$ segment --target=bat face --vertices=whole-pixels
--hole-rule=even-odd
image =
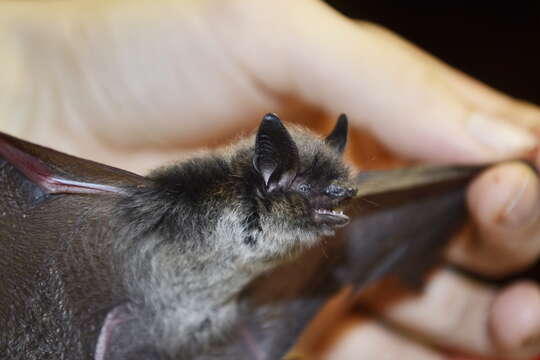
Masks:
[[[312,166],[301,172],[293,182],[291,189],[302,196],[307,203],[307,212],[312,214],[313,226],[321,228],[324,235],[332,235],[334,227],[342,227],[348,224],[349,218],[340,209],[346,201],[355,195],[357,190],[348,178],[347,170],[336,164],[341,164],[333,161],[332,166],[327,166],[335,159],[321,160],[322,156],[314,159]],[[305,217],[310,218],[307,213]],[[327,171],[331,169],[334,171]]]
[[[277,234],[282,239],[291,239],[289,246],[280,246],[280,252],[292,247],[304,248],[313,244],[321,235],[332,235],[336,227],[345,226],[348,222],[348,217],[336,209],[353,196],[357,192],[349,176],[349,171],[341,159],[341,155],[346,143],[347,135],[347,121],[344,115],[340,118],[333,132],[324,140],[292,128],[292,137],[274,115],[270,114],[265,117],[256,137],[253,165],[256,175],[254,179],[255,187],[252,192],[260,203],[257,215],[265,229],[266,237],[271,234]]]

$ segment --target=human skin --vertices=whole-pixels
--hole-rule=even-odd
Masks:
[[[233,137],[254,127],[263,112],[274,111],[284,119],[310,123],[322,113],[334,116],[345,111],[354,130],[372,134],[399,159],[449,163],[478,163],[526,156],[535,160],[540,113],[537,107],[500,93],[446,65],[378,25],[347,19],[316,0],[225,0],[53,1],[0,1],[0,130],[73,154],[141,173],[178,157],[188,149]],[[386,288],[366,292],[360,299],[372,309],[371,317],[357,316],[345,320],[349,330],[326,351],[329,359],[346,356],[361,358],[440,359],[449,356],[427,344],[476,355],[504,354],[508,357],[526,358],[540,349],[540,292],[536,284],[521,281],[499,289],[444,268],[432,276],[424,293],[382,306],[382,299],[395,290]],[[538,179],[528,167],[510,162],[487,171],[470,186],[467,199],[476,230],[462,233],[448,250],[448,260],[485,276],[499,277],[518,271],[536,260],[540,251],[540,191]],[[374,145],[361,156],[380,150]],[[362,143],[363,138],[357,134],[355,143]]]

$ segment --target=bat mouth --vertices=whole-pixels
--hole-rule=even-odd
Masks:
[[[315,219],[317,222],[335,227],[342,227],[348,224],[350,220],[348,216],[344,214],[342,210],[324,209],[315,209]]]

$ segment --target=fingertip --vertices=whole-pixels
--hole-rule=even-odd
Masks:
[[[486,171],[471,185],[468,194],[468,203],[472,214],[482,229],[509,231],[522,229],[537,219],[540,211],[540,184],[536,175],[530,167],[518,162],[513,162],[500,165]]]
[[[540,347],[540,290],[535,283],[528,281],[523,281],[510,286],[503,290],[494,300],[491,307],[489,322],[490,329],[493,339],[498,346],[506,351],[517,351]]]
[[[468,206],[475,223],[459,236],[449,249],[448,256],[455,262],[466,268],[493,277],[498,277],[522,269],[536,260],[540,250],[540,236],[536,236],[540,231],[540,184],[537,176],[529,166],[519,162],[510,162],[489,168],[477,178],[468,189],[467,198]]]

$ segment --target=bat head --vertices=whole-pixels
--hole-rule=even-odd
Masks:
[[[262,224],[267,221],[269,229],[280,229],[294,233],[297,239],[313,239],[321,235],[332,235],[336,227],[345,226],[350,219],[339,209],[349,199],[357,193],[349,177],[349,172],[341,158],[347,139],[347,119],[345,115],[340,116],[334,129],[324,140],[298,129],[292,128],[290,133],[275,114],[266,114],[263,119],[256,136],[252,164],[255,174],[256,193],[263,205],[258,208]]]

